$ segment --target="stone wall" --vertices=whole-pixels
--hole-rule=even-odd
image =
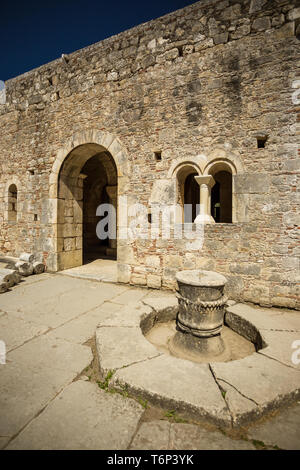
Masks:
[[[1,254],[18,255],[22,251],[36,251],[52,270],[59,251],[56,200],[52,190],[62,161],[78,143],[94,143],[95,132],[102,133],[102,146],[119,159],[119,195],[128,195],[131,202],[147,203],[158,198],[161,191],[171,199],[176,186],[176,165],[186,161],[199,166],[201,172],[208,172],[209,165],[218,160],[231,162],[234,167],[234,218],[232,224],[206,225],[204,247],[197,250],[181,240],[140,241],[129,243],[122,240],[117,243],[120,281],[155,287],[174,287],[174,274],[178,269],[200,267],[214,269],[229,277],[232,296],[266,305],[297,307],[299,261],[297,243],[297,216],[299,212],[297,193],[299,162],[299,107],[292,102],[293,84],[300,76],[299,36],[300,32],[300,6],[296,0],[226,0],[221,1],[202,1],[71,54],[7,82],[7,103],[0,106],[0,250]],[[12,183],[18,188],[18,219],[15,224],[7,220],[7,191]],[[267,135],[266,148],[257,148],[257,137]],[[161,151],[161,160],[157,161],[154,154]]]

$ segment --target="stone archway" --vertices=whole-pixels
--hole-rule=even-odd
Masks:
[[[47,263],[47,268],[52,271],[56,271],[73,267],[80,266],[83,262],[83,226],[84,220],[83,211],[84,182],[87,176],[91,176],[95,165],[99,164],[98,171],[91,184],[97,184],[97,176],[107,197],[106,202],[110,202],[116,206],[118,197],[123,194],[128,180],[128,160],[126,150],[117,137],[105,132],[90,130],[75,134],[59,152],[54,162],[50,176],[50,188],[49,209],[53,236],[51,245],[52,249],[48,256]],[[117,250],[117,240],[110,242],[107,248],[111,250],[110,255]],[[89,163],[93,158],[93,165],[89,170]],[[98,201],[94,201],[91,205],[95,205]]]

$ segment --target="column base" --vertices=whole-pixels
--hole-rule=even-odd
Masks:
[[[205,214],[199,214],[194,221],[194,223],[199,224],[215,224],[215,221],[211,215]]]

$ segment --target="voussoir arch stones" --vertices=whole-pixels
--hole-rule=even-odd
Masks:
[[[62,148],[58,152],[52,167],[49,179],[50,189],[50,198],[57,198],[58,182],[58,177],[62,166],[67,156],[78,147],[87,144],[96,144],[102,147],[102,151],[108,151],[112,156],[116,165],[118,177],[126,180],[129,174],[129,170],[128,155],[126,147],[121,142],[119,138],[113,134],[101,130],[89,129],[77,133],[67,140]]]
[[[198,364],[171,356],[160,351],[147,341],[144,335],[157,321],[175,320],[178,307],[176,297],[162,294],[161,297],[148,295],[140,302],[132,303],[120,311],[108,315],[104,313],[96,332],[97,348],[101,372],[105,377],[109,371],[114,371],[109,387],[126,390],[132,395],[169,410],[173,410],[196,421],[205,420],[223,428],[248,424],[273,411],[300,399],[300,365],[296,365],[291,362],[291,343],[300,335],[300,316],[285,313],[281,315],[276,312],[262,312],[243,304],[237,304],[228,308],[224,319],[228,326],[257,344],[257,352],[239,360],[223,363]]]

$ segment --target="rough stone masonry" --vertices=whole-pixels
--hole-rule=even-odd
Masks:
[[[204,243],[201,248],[186,239],[111,240],[96,253],[117,256],[119,281],[156,288],[175,288],[175,272],[184,269],[211,269],[223,274],[229,279],[228,288],[233,299],[299,309],[299,247],[297,236],[299,217],[298,181],[299,177],[299,134],[300,106],[296,91],[300,86],[300,2],[296,0],[204,0],[75,52],[6,82],[6,103],[0,105],[0,254],[18,256],[23,252],[35,252],[50,272],[83,264],[86,247],[95,244],[95,209],[101,201],[110,202],[118,209],[118,234],[125,216],[118,206],[118,196],[127,196],[130,203],[197,203],[197,192],[201,183],[200,198],[207,193],[206,209],[215,220],[204,225]]]

